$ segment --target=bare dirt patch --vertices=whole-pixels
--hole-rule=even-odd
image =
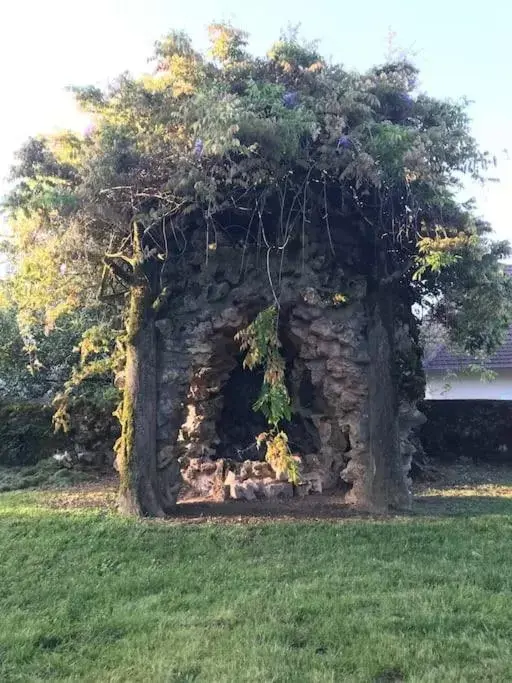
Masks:
[[[455,463],[438,466],[435,476],[430,481],[415,483],[413,514],[445,515],[469,512],[486,513],[499,512],[498,504],[512,505],[512,465],[475,465],[469,460],[462,459]],[[253,502],[239,501],[217,502],[207,498],[186,497],[178,503],[176,514],[169,521],[176,523],[203,523],[207,522],[232,523],[250,523],[299,520],[303,521],[336,520],[372,517],[357,512],[345,503],[341,494],[324,494],[283,500],[265,500]],[[79,484],[63,490],[47,489],[44,495],[44,503],[48,508],[66,510],[96,509],[112,513],[116,508],[117,476],[109,476],[92,483]]]

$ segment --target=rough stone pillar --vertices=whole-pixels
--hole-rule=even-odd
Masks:
[[[320,442],[320,451],[317,456],[324,473],[324,488],[335,488],[340,486],[343,479],[351,484],[362,476],[360,459],[365,447],[364,428],[367,397],[367,383],[364,368],[367,362],[363,336],[364,316],[361,304],[357,302],[349,306],[336,308],[325,302],[313,291],[308,291],[302,303],[293,308],[290,319],[290,331],[298,347],[298,354],[310,374],[310,380],[315,392],[315,403],[312,409],[311,417],[318,431]]]
[[[297,341],[298,353],[308,370],[316,396],[316,408],[311,416],[319,434],[321,445],[318,458],[325,471],[325,488],[332,488],[344,481],[351,485],[345,500],[361,509],[382,512],[391,508],[408,508],[411,502],[403,457],[401,453],[398,417],[398,397],[395,373],[394,334],[391,296],[381,298],[367,295],[364,284],[359,283],[358,294],[347,306],[335,307],[324,301],[312,290],[307,292],[302,303],[293,308],[290,318],[290,333]]]

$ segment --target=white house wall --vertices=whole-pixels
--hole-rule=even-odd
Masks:
[[[427,372],[427,379],[426,398],[440,400],[512,400],[512,369],[496,371],[496,379],[489,381],[483,381],[477,376],[454,376],[445,372],[431,371]]]

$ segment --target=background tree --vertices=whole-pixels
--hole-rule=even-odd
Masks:
[[[322,235],[331,260],[326,269],[348,257],[338,247],[349,232],[355,245],[351,265],[367,278],[369,315],[375,333],[370,342],[379,348],[379,366],[372,369],[375,384],[392,384],[394,303],[406,292],[409,304],[426,300],[451,334],[468,348],[489,350],[501,340],[510,316],[510,286],[500,270],[499,259],[507,253],[507,245],[489,242],[488,227],[476,219],[473,209],[455,200],[464,174],[481,178],[491,162],[472,138],[465,104],[437,100],[417,91],[416,68],[404,61],[389,63],[360,74],[324,62],[315,45],[304,45],[293,32],[283,35],[263,60],[247,54],[245,33],[227,25],[210,27],[211,47],[208,57],[197,52],[183,33],[172,33],[155,45],[155,72],[137,79],[124,74],[104,92],[94,88],[75,88],[76,101],[90,114],[93,125],[83,137],[70,134],[32,140],[21,150],[13,175],[16,185],[6,204],[14,230],[17,265],[14,288],[19,314],[29,324],[42,319],[51,326],[60,316],[78,307],[90,305],[98,290],[114,314],[124,310],[125,379],[118,450],[121,510],[131,514],[162,515],[169,511],[170,499],[165,476],[156,472],[156,437],[155,320],[173,292],[174,265],[200,253],[206,261],[220,231],[233,231],[248,248],[261,248],[269,264],[272,256],[294,246],[303,252],[310,235]],[[484,301],[476,325],[472,315],[476,301]],[[269,280],[277,309],[280,293]]]

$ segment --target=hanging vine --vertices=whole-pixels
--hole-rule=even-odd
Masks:
[[[282,421],[291,420],[291,401],[285,382],[285,361],[281,353],[281,345],[278,334],[278,311],[275,305],[260,312],[252,323],[236,334],[235,339],[246,354],[243,365],[250,370],[260,367],[264,368],[264,376],[260,394],[253,407],[254,411],[262,411],[269,425],[269,430],[257,436],[257,447],[266,446],[266,459],[276,472],[286,471],[291,482],[296,483],[300,480],[297,463],[290,450],[287,436],[281,426]]]

